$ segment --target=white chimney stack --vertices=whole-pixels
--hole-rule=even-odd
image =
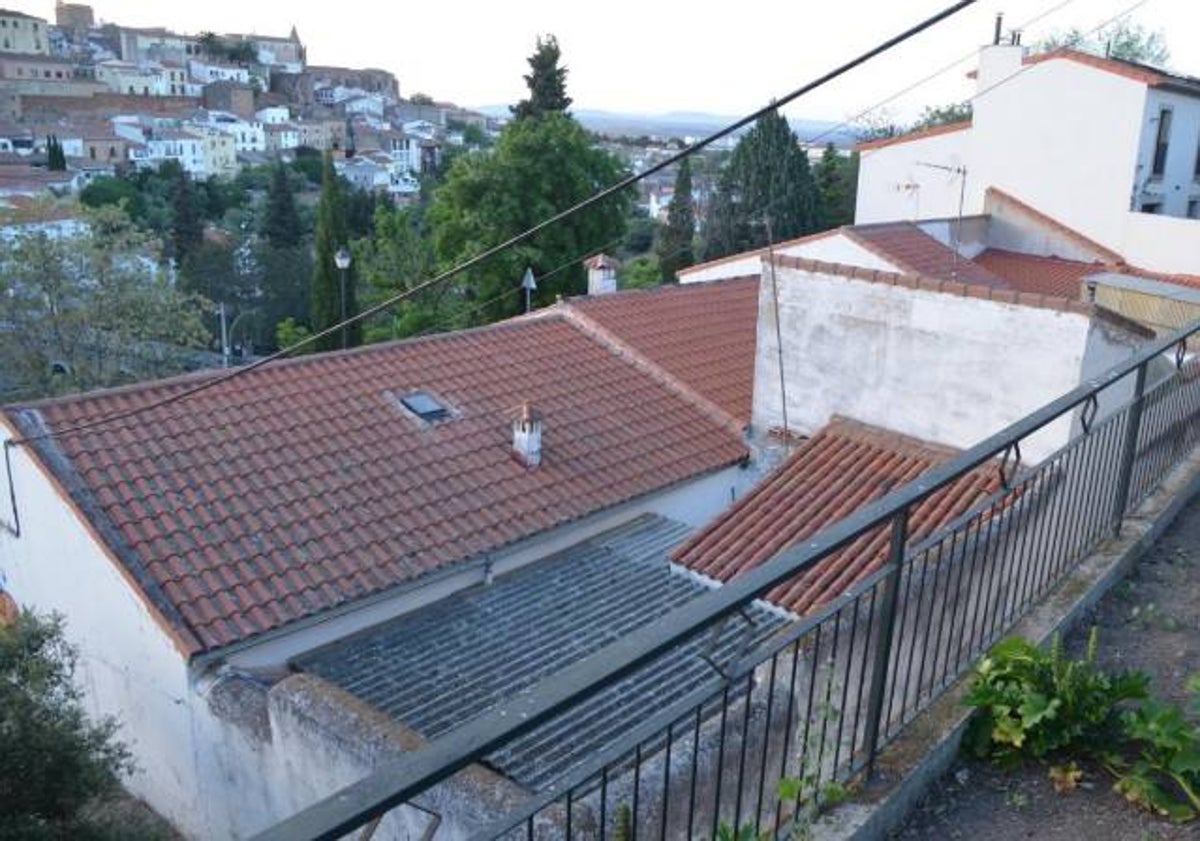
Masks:
[[[614,259],[604,254],[598,254],[585,261],[588,274],[588,285],[587,294],[591,296],[612,293],[616,291],[616,273],[617,265]]]
[[[521,407],[518,415],[513,422],[513,452],[515,457],[529,468],[535,468],[540,465],[542,458],[542,420],[539,412],[526,401]]]
[[[977,74],[977,95],[981,94],[1021,71],[1025,54],[1023,46],[1014,37],[1010,43],[1000,43],[987,46],[981,49]]]

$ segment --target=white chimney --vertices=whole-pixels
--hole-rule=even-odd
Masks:
[[[977,95],[991,88],[1020,71],[1023,65],[1024,49],[1019,43],[1000,43],[982,47],[979,56],[979,65],[977,73]]]
[[[589,296],[608,294],[616,291],[616,272],[617,264],[612,258],[604,254],[598,254],[585,261],[588,274],[588,287],[587,292]]]
[[[542,420],[539,412],[526,401],[521,407],[518,415],[513,422],[513,452],[515,457],[529,468],[535,468],[540,465],[542,458]]]

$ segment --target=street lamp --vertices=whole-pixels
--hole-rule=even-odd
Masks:
[[[352,258],[351,254],[347,248],[342,247],[335,253],[334,258],[335,263],[340,272],[341,326],[341,349],[347,349],[347,330],[345,322],[347,318],[346,305],[346,279],[347,271],[351,264]]]

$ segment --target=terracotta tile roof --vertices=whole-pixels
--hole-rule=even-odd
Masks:
[[[956,132],[972,128],[972,121],[968,120],[934,126],[910,132],[897,136],[862,142],[854,146],[857,151],[868,151],[898,144]]]
[[[1105,264],[1080,262],[1053,257],[1044,257],[990,248],[975,258],[974,262],[1006,281],[1010,287],[1019,291],[1068,298],[1082,298],[1082,280],[1088,275],[1110,270]]]
[[[1121,59],[1103,57],[1065,47],[1061,47],[1048,52],[1030,56],[1024,59],[1024,65],[1037,64],[1052,60],[1068,60],[1124,77],[1152,87],[1170,86],[1175,89],[1188,88],[1194,93],[1200,93],[1200,78],[1175,73],[1148,65]]]
[[[674,560],[692,570],[723,582],[759,565],[912,480],[953,455],[955,451],[845,418],[836,418],[804,444],[762,484],[673,553]],[[881,566],[886,559],[889,536],[886,529],[867,534],[802,575],[768,593],[767,600],[802,616],[832,599]],[[998,488],[996,471],[985,465],[931,496],[911,514],[909,528],[910,542],[920,541],[981,501]]]
[[[962,257],[955,258],[954,251],[910,222],[897,222],[845,227],[843,233],[864,247],[899,267],[902,271],[949,279],[953,277],[959,281],[1001,289],[1009,287],[1006,282],[982,266]]]
[[[774,259],[777,266],[824,275],[966,297],[990,300],[1002,303],[1075,313],[1105,321],[1136,336],[1151,338],[1154,334],[1142,325],[1119,314],[1093,303],[1057,296],[990,287],[980,284],[963,283],[924,275],[896,273],[777,254]]]
[[[750,421],[755,362],[759,278],[755,276],[699,283],[663,286],[652,290],[638,290],[588,298],[570,299],[565,306],[600,329],[607,341],[623,345],[720,410],[744,428]]]
[[[518,320],[481,329],[304,358],[266,367],[172,405],[72,435],[38,441],[33,450],[91,523],[171,629],[185,655],[218,648],[381,592],[599,510],[736,463],[748,455],[741,437],[563,317]],[[58,428],[148,404],[194,383],[208,374],[8,408],[4,413],[25,433]],[[542,467],[529,471],[511,456],[511,418],[515,406],[526,399],[540,410],[545,423]],[[429,426],[400,408],[399,396],[422,389],[449,407],[452,418]]]

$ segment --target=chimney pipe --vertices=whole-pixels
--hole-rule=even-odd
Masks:
[[[513,422],[513,455],[528,468],[535,468],[539,466],[542,459],[542,421],[540,413],[526,401],[520,408],[518,415]]]
[[[1002,12],[996,14],[993,45],[1000,45],[1002,34],[1003,14]]]

